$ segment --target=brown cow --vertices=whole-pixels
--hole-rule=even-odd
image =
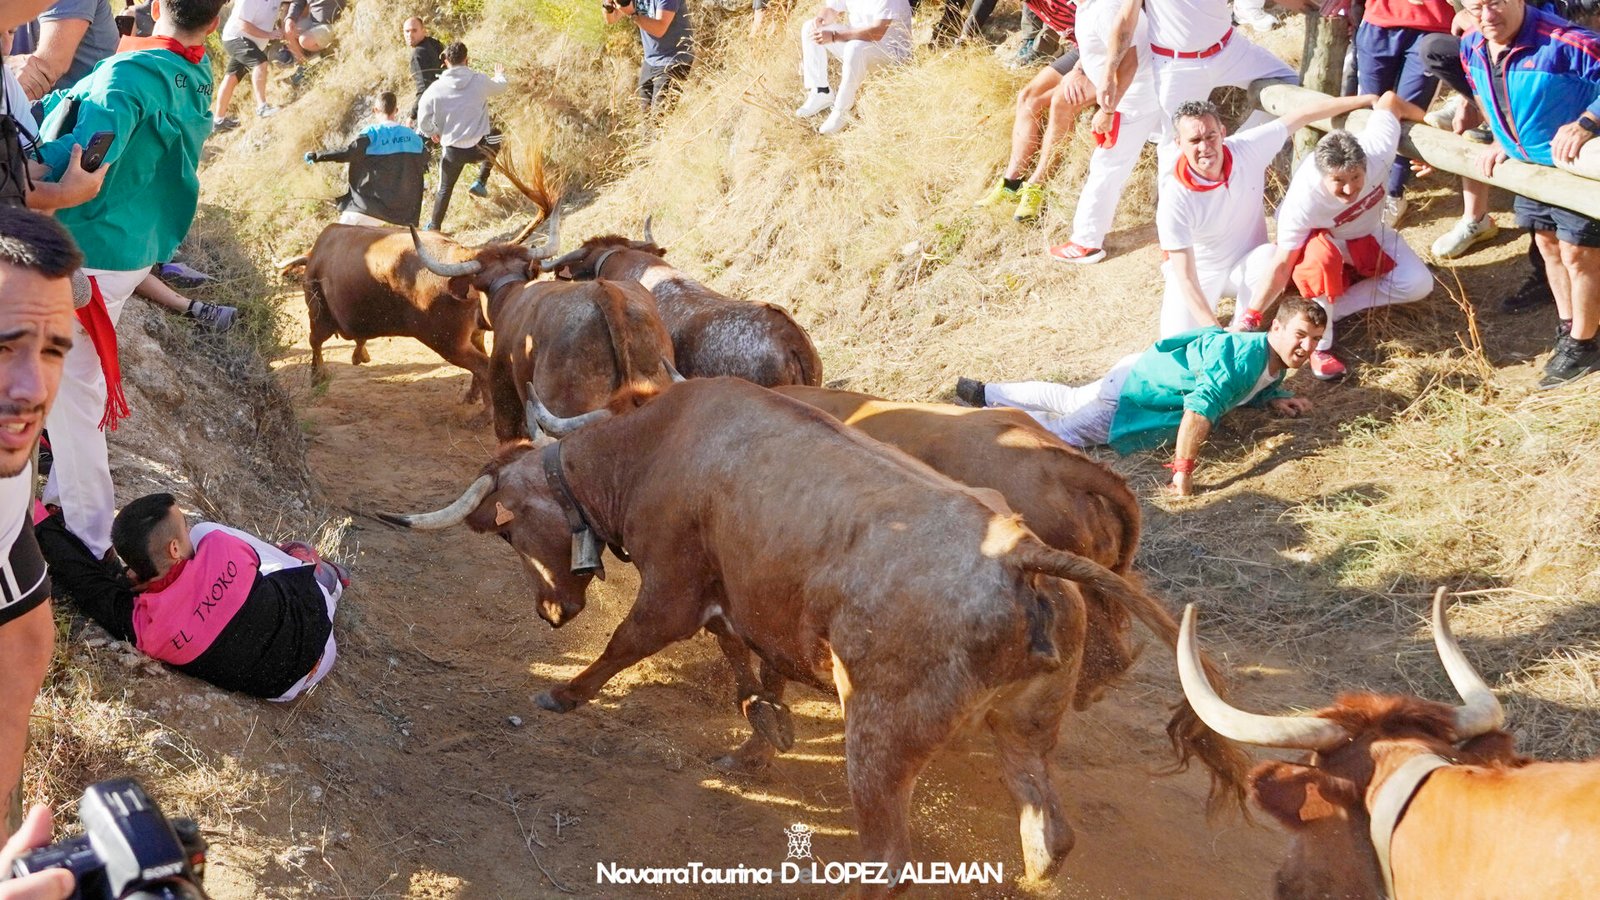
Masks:
[[[458,523],[508,539],[532,577],[534,600],[548,618],[569,618],[583,607],[587,575],[573,576],[568,554],[572,537],[591,532],[613,546],[625,545],[640,571],[640,594],[600,658],[569,682],[538,697],[544,708],[565,712],[592,699],[613,675],[719,619],[785,678],[837,692],[844,710],[847,774],[864,852],[896,874],[910,857],[909,800],[916,776],[957,727],[982,715],[998,742],[1004,778],[1018,805],[1026,874],[1035,880],[1054,874],[1075,841],[1053,784],[1051,749],[1071,700],[1086,625],[1078,591],[1040,588],[1043,575],[1088,583],[1109,596],[1138,590],[1097,563],[1041,544],[995,492],[969,488],[799,402],[733,378],[678,383],[652,400],[622,397],[608,411],[540,452],[505,453],[450,508],[422,516],[390,518],[412,527],[441,528]],[[541,427],[555,418],[531,403]]]
[[[734,376],[768,387],[783,385],[821,385],[822,362],[807,333],[787,311],[773,304],[732,299],[697,281],[664,260],[665,250],[654,243],[647,221],[644,241],[632,241],[616,234],[592,238],[573,251],[551,261],[547,269],[575,279],[611,278],[637,281],[651,291],[674,343],[677,368],[688,377]]]
[[[378,337],[413,337],[448,361],[469,371],[472,377],[464,402],[479,397],[488,405],[486,386],[489,365],[476,297],[452,291],[448,280],[424,269],[405,228],[330,224],[322,231],[308,255],[278,263],[285,276],[301,271],[308,314],[313,380],[320,383],[330,379],[321,353],[324,342],[335,335],[356,341],[351,364],[358,365],[371,361],[364,343]],[[444,237],[430,233],[425,240],[434,256],[453,261],[471,257],[472,251]]]
[[[1205,675],[1192,663],[1198,648],[1193,604],[1184,612],[1178,660],[1185,691],[1200,717],[1220,733],[1245,743],[1313,751],[1302,763],[1267,762],[1251,772],[1251,792],[1258,805],[1283,823],[1293,836],[1290,854],[1275,876],[1277,898],[1381,898],[1457,900],[1521,897],[1570,898],[1593,896],[1600,882],[1600,869],[1591,850],[1600,843],[1600,760],[1558,763],[1530,762],[1513,753],[1511,736],[1500,730],[1504,715],[1498,701],[1460,649],[1444,615],[1444,588],[1438,589],[1432,606],[1435,647],[1464,706],[1454,707],[1414,697],[1355,694],[1338,697],[1334,705],[1308,716],[1265,716],[1240,711],[1214,695]]]
[[[528,383],[568,416],[599,410],[622,388],[643,384],[663,386],[671,383],[672,344],[649,292],[635,283],[600,280],[586,283],[529,281],[540,273],[543,255],[519,244],[486,244],[465,261],[447,262],[433,258],[417,236],[417,248],[423,265],[452,284],[451,290],[463,294],[476,290],[486,298],[487,319],[497,334],[488,367],[488,386],[496,436],[502,442],[529,438],[522,409]],[[559,235],[555,225],[548,246],[554,247]]]

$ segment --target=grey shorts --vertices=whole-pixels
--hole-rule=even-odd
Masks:
[[[1077,65],[1080,55],[1077,45],[1073,44],[1067,49],[1050,64],[1050,68],[1064,77]]]

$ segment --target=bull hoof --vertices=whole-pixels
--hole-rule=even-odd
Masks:
[[[792,717],[786,705],[758,696],[754,696],[741,703],[742,710],[748,722],[762,738],[779,751],[786,752],[792,748],[794,741],[794,733]]]
[[[579,702],[559,699],[552,691],[546,691],[537,695],[535,699],[536,704],[546,710],[559,713],[569,712],[577,706]]]

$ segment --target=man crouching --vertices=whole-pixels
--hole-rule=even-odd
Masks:
[[[127,578],[111,571],[65,528],[59,514],[48,515],[35,530],[55,583],[88,615],[118,639],[131,641],[141,652],[218,687],[280,702],[296,699],[327,675],[337,655],[331,620],[349,576],[340,566],[320,559],[306,543],[275,546],[245,532],[207,521],[190,529],[173,495],[159,492],[130,502],[116,517],[112,531],[113,545],[129,568]]]

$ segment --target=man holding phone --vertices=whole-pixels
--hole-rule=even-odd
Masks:
[[[197,170],[203,141],[211,131],[210,101],[213,80],[203,41],[217,26],[222,0],[155,0],[155,35],[134,41],[133,49],[109,58],[70,90],[49,96],[42,130],[41,157],[57,181],[65,174],[74,144],[88,148],[97,133],[112,134],[102,165],[109,167],[98,196],[57,214],[82,251],[91,301],[82,309],[57,402],[48,419],[55,460],[45,492],[46,501],[61,505],[67,526],[99,557],[109,552],[114,496],[104,432],[129,412],[122,394],[114,328],[123,306],[156,262],[169,260],[189,228],[199,199]]]
[[[604,0],[602,5],[607,25],[628,18],[638,27],[644,52],[638,80],[639,97],[646,112],[650,112],[662,99],[664,94],[671,86],[687,77],[693,63],[692,28],[687,10],[681,0]]]

